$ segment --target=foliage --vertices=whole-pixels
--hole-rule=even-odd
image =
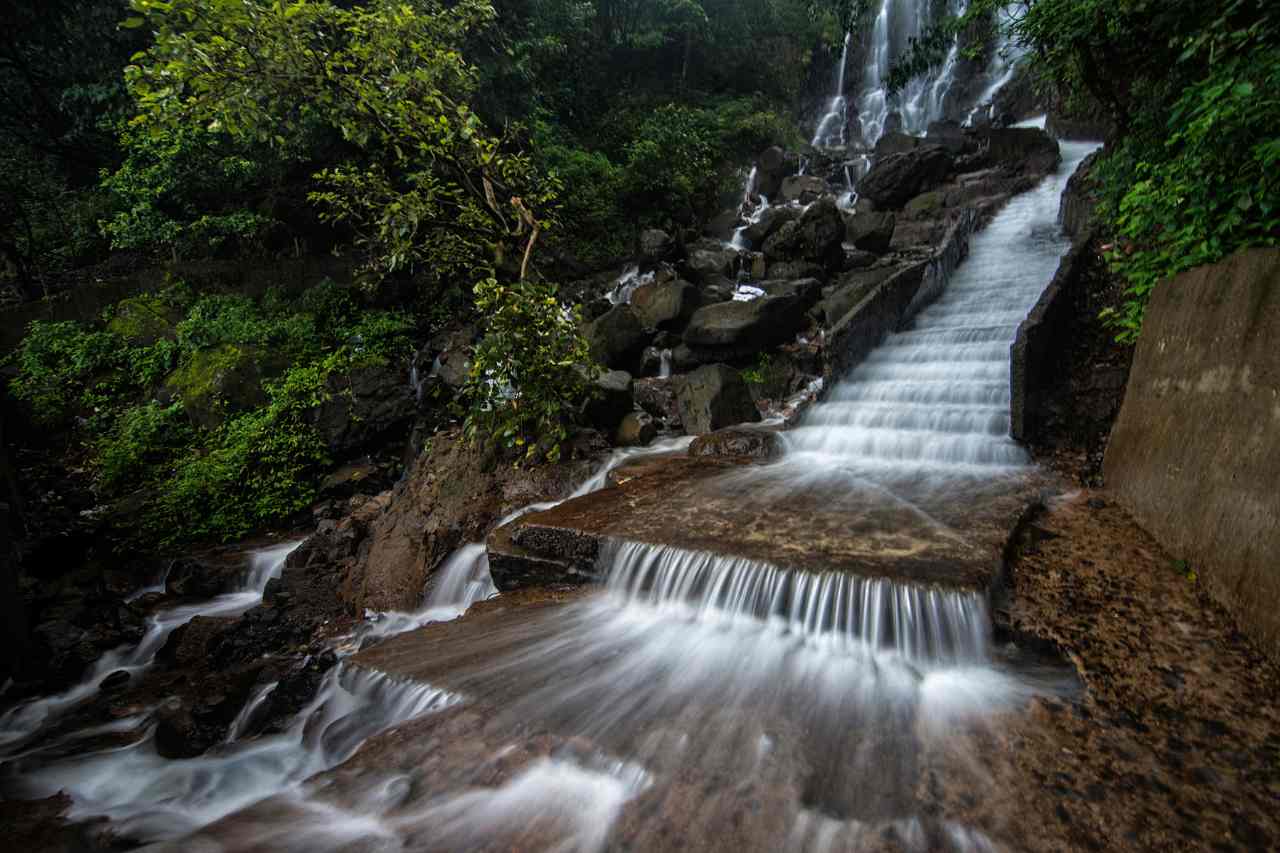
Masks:
[[[182,285],[125,299],[105,311],[100,325],[35,321],[13,359],[18,372],[10,386],[41,424],[54,429],[70,429],[88,451],[99,491],[108,499],[136,490],[147,496],[140,521],[144,534],[169,545],[181,538],[233,538],[292,513],[314,499],[316,479],[330,459],[312,421],[315,408],[340,393],[331,378],[406,355],[412,321],[400,312],[364,308],[348,288],[324,281],[294,299],[275,289],[258,302],[239,295],[211,294],[195,297]],[[221,370],[243,366],[280,377],[265,384],[265,402],[242,411],[222,406],[222,417],[201,427],[190,407],[207,402],[218,409],[220,389],[213,379]]]
[[[1139,334],[1147,301],[1156,283],[1183,270],[1217,260],[1243,247],[1280,244],[1280,59],[1280,15],[1263,0],[1021,0],[1009,6],[1000,0],[975,0],[963,15],[922,40],[892,76],[897,86],[935,62],[960,29],[985,16],[998,20],[1008,36],[1030,52],[1037,72],[1061,93],[1086,92],[1105,108],[1118,132],[1097,172],[1101,198],[1100,219],[1115,240],[1107,259],[1128,284],[1124,302],[1102,314],[1123,342],[1133,342]]]
[[[552,202],[556,188],[538,176],[526,156],[508,150],[503,137],[490,134],[468,103],[476,75],[459,50],[468,34],[492,24],[495,12],[485,0],[462,0],[446,5],[435,0],[376,0],[351,7],[317,0],[280,3],[261,0],[132,0],[135,27],[147,23],[155,32],[155,43],[125,74],[140,109],[133,131],[163,137],[175,131],[223,135],[242,145],[263,145],[288,157],[303,154],[317,133],[341,137],[348,155],[318,171],[310,197],[327,220],[353,229],[370,269],[377,276],[428,267],[438,272],[475,275],[478,270],[499,268],[527,238],[536,211]]]
[[[553,461],[559,458],[561,444],[568,436],[568,424],[588,395],[590,377],[600,370],[592,362],[586,341],[579,331],[579,311],[565,308],[556,296],[555,285],[527,280],[508,285],[489,278],[476,286],[476,308],[488,318],[486,332],[475,351],[472,370],[465,391],[470,410],[465,423],[465,432],[471,440],[490,439],[509,449],[520,449],[527,461],[543,456]]]

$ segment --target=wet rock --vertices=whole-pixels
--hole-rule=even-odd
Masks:
[[[694,313],[684,334],[684,341],[692,347],[723,347],[739,349],[759,349],[792,339],[805,324],[805,313],[808,306],[796,295],[774,297],[768,296],[748,301],[734,301],[705,306]]]
[[[844,215],[845,229],[845,239],[859,250],[876,254],[885,254],[889,249],[892,241],[896,220],[892,213],[857,212]]]
[[[757,159],[757,180],[756,191],[761,195],[773,199],[778,197],[787,169],[787,159],[785,151],[777,146],[773,146],[760,153]]]
[[[639,245],[641,258],[650,265],[674,259],[677,253],[678,245],[671,235],[659,229],[647,229],[640,234]]]
[[[120,689],[127,685],[131,679],[131,673],[124,670],[117,670],[104,677],[99,684],[99,689],[104,692],[112,692]]]
[[[761,212],[757,220],[746,228],[743,235],[752,247],[761,247],[770,236],[786,223],[798,219],[803,212],[800,208],[786,205],[772,206]]]
[[[989,165],[999,165],[1022,173],[1039,175],[1050,173],[1056,168],[1061,158],[1058,142],[1038,128],[999,128],[984,130],[982,138],[986,153],[985,158]]]
[[[802,260],[811,262],[829,269],[838,269],[843,262],[844,222],[834,200],[827,196],[810,205],[798,219],[785,223],[764,243],[763,252],[770,261]]]
[[[971,137],[967,136],[963,127],[956,121],[937,121],[931,123],[928,127],[924,141],[927,144],[934,144],[939,145],[957,154],[964,153],[976,147]]]
[[[757,282],[756,286],[761,289],[770,297],[793,297],[798,299],[804,304],[806,308],[812,305],[820,298],[822,289],[822,282],[816,278],[791,279],[769,279]]]
[[[657,427],[652,416],[646,412],[639,412],[633,411],[623,417],[617,429],[615,436],[616,443],[620,446],[646,446],[656,437]]]
[[[876,143],[874,150],[874,158],[878,160],[889,155],[910,152],[926,144],[922,138],[899,132],[889,132],[883,134]]]
[[[676,390],[679,383],[678,379],[669,379],[647,378],[634,381],[634,391],[635,403],[643,410],[662,423],[668,429],[677,429],[681,427],[680,415],[676,397]]]
[[[701,434],[732,425],[760,420],[760,415],[752,399],[748,386],[736,370],[724,364],[713,364],[701,367],[681,379],[677,394],[677,401],[681,418],[687,432],[694,434]]]
[[[173,561],[169,569],[166,580],[166,591],[171,594],[188,598],[210,598],[227,591],[244,568],[224,561],[204,559],[197,557],[182,557]]]
[[[867,198],[880,210],[898,210],[912,198],[943,183],[952,167],[952,155],[943,147],[935,145],[926,145],[910,151],[889,155],[878,160],[869,173],[863,178],[858,187],[860,196]]]
[[[904,215],[910,218],[918,219],[933,218],[938,216],[945,204],[945,194],[937,189],[919,195],[909,201],[904,208]]]
[[[722,242],[730,240],[741,218],[738,208],[734,207],[723,211],[711,219],[704,228],[704,232],[708,237]]]
[[[697,437],[690,446],[688,452],[690,456],[748,457],[758,459],[771,459],[782,455],[782,444],[778,433],[772,430],[743,427],[730,427]]]
[[[822,302],[824,321],[828,327],[833,326],[872,292],[881,283],[893,275],[897,268],[891,266],[870,270],[854,271],[843,275],[833,284],[831,292]]]
[[[611,435],[622,420],[634,408],[633,383],[632,375],[624,371],[601,371],[594,381],[596,396],[588,402],[584,415],[587,421]]]
[[[631,307],[640,323],[646,328],[659,329],[679,328],[699,305],[699,294],[694,285],[681,279],[645,285],[638,288],[632,294]]]
[[[831,191],[827,181],[815,175],[796,175],[785,178],[782,182],[780,194],[782,201],[786,203],[797,202],[804,204],[808,204]]]
[[[602,364],[610,368],[633,369],[637,366],[640,358],[651,337],[631,306],[622,304],[615,306],[588,325],[585,334],[593,357]]]
[[[846,249],[844,255],[843,271],[859,270],[868,268],[876,264],[880,256],[872,252],[856,249]]]

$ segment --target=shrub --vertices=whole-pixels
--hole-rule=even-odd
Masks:
[[[530,281],[502,284],[492,278],[475,285],[477,311],[488,317],[485,335],[476,347],[471,375],[464,391],[470,409],[465,422],[465,434],[473,441],[494,441],[509,449],[520,449],[527,461],[543,456],[557,461],[571,421],[589,393],[588,377],[598,370],[592,362],[586,341],[579,331],[579,311],[565,308],[557,298],[555,285]]]

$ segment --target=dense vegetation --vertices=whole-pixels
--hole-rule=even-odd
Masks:
[[[135,263],[182,266],[211,259],[281,258],[331,252],[351,257],[359,272],[353,291],[327,285],[297,298],[258,298],[178,287],[125,300],[92,324],[36,323],[13,360],[19,374],[10,388],[45,429],[74,437],[105,500],[145,494],[144,528],[157,538],[185,535],[231,537],[307,504],[330,458],[314,426],[316,410],[336,394],[334,378],[373,362],[405,363],[413,341],[458,324],[480,325],[470,378],[454,403],[471,437],[508,447],[521,458],[555,457],[589,394],[593,369],[575,311],[558,297],[556,280],[598,269],[631,252],[643,227],[688,228],[703,221],[740,187],[742,164],[768,144],[800,142],[793,114],[813,53],[837,43],[853,4],[815,0],[496,0],[248,0],[57,0],[38,11],[16,8],[0,49],[0,133],[7,153],[0,239],[12,301],[46,295],[95,275],[75,272],[117,253]]]
[[[1117,131],[1098,173],[1101,219],[1112,240],[1109,260],[1128,285],[1126,302],[1106,314],[1124,342],[1137,339],[1150,291],[1165,277],[1251,246],[1280,245],[1280,19],[1280,10],[1264,0],[994,0],[971,2],[965,16],[942,27],[942,36],[994,15],[1010,39],[1030,51],[1027,63],[1039,76],[1042,85],[1079,104],[1101,109]],[[938,58],[939,38],[926,39],[896,74],[898,83]]]

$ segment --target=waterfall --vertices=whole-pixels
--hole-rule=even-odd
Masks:
[[[851,33],[845,33],[841,54],[836,74],[835,88],[826,112],[820,120],[811,143],[815,147],[837,147],[845,145],[847,126],[847,102],[844,94],[847,59]]]
[[[606,294],[606,297],[612,305],[629,304],[634,291],[642,286],[654,282],[655,274],[651,271],[641,275],[639,265],[631,264],[626,267]]]

